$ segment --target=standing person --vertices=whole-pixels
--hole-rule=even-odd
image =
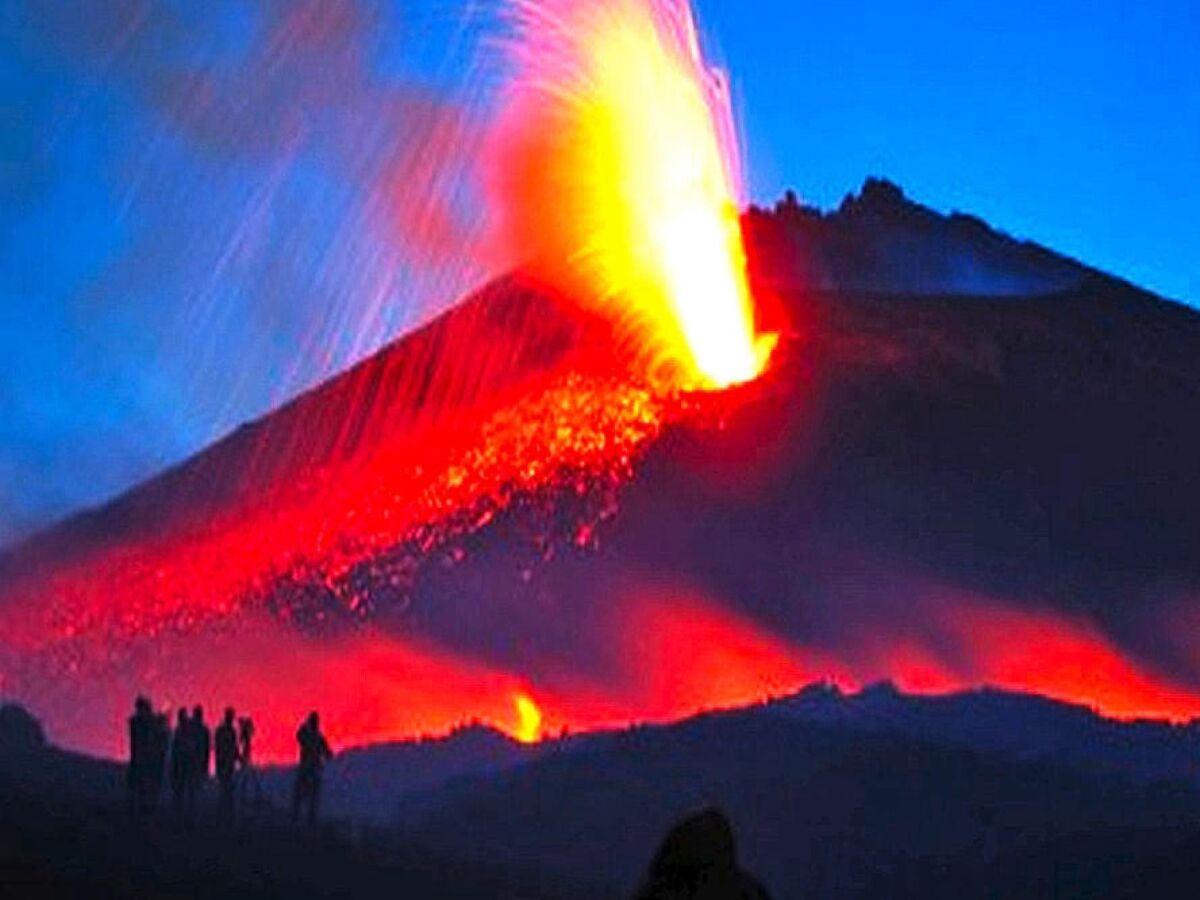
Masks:
[[[769,900],[769,894],[761,883],[738,864],[734,835],[728,818],[717,808],[708,808],[687,817],[670,830],[658,850],[635,900],[685,900],[689,898],[736,898],[740,900]]]
[[[148,810],[152,813],[156,811],[161,795],[166,772],[170,730],[167,713],[154,713],[152,721],[149,746],[149,770],[146,783]]]
[[[209,763],[211,752],[211,734],[203,719],[203,708],[197,704],[193,709],[189,730],[189,762],[186,799],[186,813],[189,821],[194,821],[199,795],[208,777]]]
[[[215,770],[220,792],[218,808],[218,819],[224,822],[231,822],[234,818],[234,802],[235,772],[238,759],[238,740],[235,728],[235,710],[231,707],[226,707],[221,725],[215,731],[214,737],[215,759]]]
[[[191,722],[186,708],[182,707],[177,712],[177,723],[170,744],[170,780],[176,817],[182,817],[184,810],[184,802],[191,766]]]
[[[154,724],[154,719],[150,702],[145,696],[139,696],[135,701],[134,713],[128,720],[129,760],[126,776],[128,795],[128,810],[131,818],[139,818],[146,812],[147,782],[151,775],[152,732]]]
[[[244,809],[247,803],[248,795],[253,789],[253,807],[256,812],[260,810],[262,803],[262,791],[261,782],[256,771],[253,767],[252,753],[255,730],[252,719],[247,716],[239,719],[239,729],[238,733],[239,745],[239,764],[241,771],[239,779],[241,786],[241,802]]]
[[[294,822],[299,821],[301,806],[307,806],[307,819],[310,825],[315,824],[318,812],[322,772],[325,763],[332,758],[333,754],[324,736],[320,731],[318,713],[313,710],[299,729],[296,736],[299,747],[299,760],[293,792],[292,817]]]

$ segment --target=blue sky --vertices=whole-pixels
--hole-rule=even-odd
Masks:
[[[888,175],[916,198],[936,208],[969,210],[1008,232],[1035,239],[1175,299],[1200,304],[1200,5],[1192,0],[1090,0],[1011,0],[994,4],[965,0],[846,0],[836,3],[699,0],[706,31],[731,70],[748,147],[747,164],[753,197],[772,198],[788,185],[822,206],[834,204],[868,172]]]
[[[364,6],[316,2],[301,21],[299,0],[12,0],[0,11],[0,542],[118,492],[347,364],[455,296],[480,273],[412,252],[413,221],[397,221],[389,190],[403,192],[405,161],[416,158],[467,78],[474,38],[488,20],[446,0]],[[835,204],[871,173],[891,177],[914,198],[940,209],[962,209],[1174,298],[1200,304],[1200,62],[1200,6],[1193,2],[844,2],[698,0],[706,41],[733,77],[752,199],[770,203],[788,186],[822,207]],[[440,160],[429,180],[453,177],[452,160]]]

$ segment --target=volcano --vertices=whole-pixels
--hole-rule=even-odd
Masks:
[[[742,218],[761,330],[781,335],[769,368],[758,380],[720,392],[658,398],[614,364],[607,321],[577,312],[543,284],[518,273],[497,282],[363,362],[106,505],[77,515],[0,555],[0,691],[34,709],[60,744],[113,753],[119,716],[139,690],[166,702],[236,703],[257,716],[268,756],[286,753],[295,721],[313,705],[348,744],[443,730],[479,718],[520,737],[683,716],[699,710],[750,703],[823,678],[851,688],[883,677],[925,693],[985,683],[1087,704],[1113,716],[1188,719],[1200,711],[1200,668],[1191,626],[1200,605],[1200,314],[962,215],[943,216],[912,202],[894,185],[873,179],[832,213],[803,207],[793,197]]]

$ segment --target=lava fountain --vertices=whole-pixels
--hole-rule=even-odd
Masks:
[[[507,49],[514,75],[504,96],[488,179],[503,236],[528,269],[567,294],[589,304],[616,324],[617,337],[640,358],[656,381],[683,388],[722,388],[754,379],[764,367],[775,338],[757,335],[738,214],[740,165],[726,79],[704,64],[689,4],[672,0],[592,2],[524,2],[513,3],[515,34]]]

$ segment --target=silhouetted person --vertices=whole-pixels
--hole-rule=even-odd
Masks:
[[[191,759],[191,722],[186,708],[179,708],[177,715],[177,721],[170,745],[170,780],[176,816],[182,816],[184,809],[184,802],[192,764]]]
[[[241,801],[244,808],[247,802],[247,795],[253,790],[253,806],[256,811],[261,807],[262,797],[262,791],[261,782],[256,771],[253,767],[253,741],[255,730],[251,717],[244,717],[238,720],[238,738],[239,743],[238,758],[241,773],[239,780],[242,786],[241,795]]]
[[[764,900],[769,896],[762,884],[737,866],[735,841],[730,823],[723,813],[713,807],[690,816],[672,828],[665,838],[653,860],[644,882],[636,896],[637,900]]]
[[[147,813],[148,783],[152,776],[152,763],[154,718],[149,700],[142,695],[135,700],[134,714],[128,719],[129,762],[126,774],[130,817],[137,818]]]
[[[146,784],[147,795],[146,799],[149,811],[154,812],[157,808],[166,774],[167,757],[170,740],[170,732],[168,720],[165,713],[154,714],[150,734],[148,770]]]
[[[218,810],[218,818],[224,821],[231,821],[234,816],[234,798],[235,776],[238,758],[238,740],[235,724],[235,711],[231,706],[225,709],[223,722],[215,729],[214,738],[215,771],[220,791]]]
[[[201,705],[195,705],[189,727],[188,757],[189,763],[186,784],[185,812],[189,820],[194,820],[199,795],[208,777],[209,763],[211,752],[211,734],[203,719],[203,711]]]
[[[294,822],[298,821],[302,807],[307,807],[307,819],[310,824],[315,823],[318,814],[322,772],[325,764],[333,755],[328,743],[320,731],[318,714],[314,711],[310,713],[296,734],[299,750],[299,760],[293,792],[292,816]]]
[[[197,705],[193,707],[192,722],[194,757],[194,772],[201,782],[205,781],[209,775],[212,745],[211,732],[204,720],[202,706]]]

